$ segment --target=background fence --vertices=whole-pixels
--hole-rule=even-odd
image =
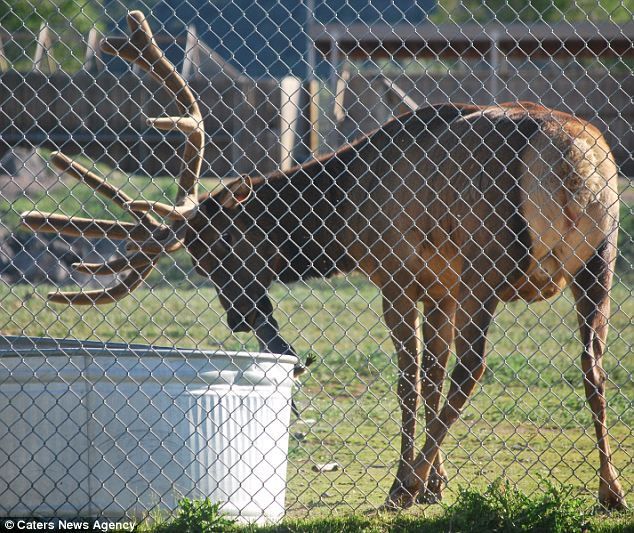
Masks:
[[[608,421],[614,463],[626,496],[632,499],[633,427],[633,305],[634,105],[634,5],[630,0],[547,4],[511,2],[429,1],[407,2],[311,0],[303,3],[272,0],[255,5],[237,0],[204,4],[165,0],[123,5],[116,2],[36,2],[0,0],[0,334],[199,348],[258,349],[252,333],[231,333],[213,286],[195,272],[185,251],[160,261],[158,269],[129,297],[104,307],[75,308],[47,303],[43,295],[58,286],[78,284],[84,289],[107,287],[119,278],[76,273],[70,265],[80,259],[101,261],[123,251],[124,244],[106,237],[96,238],[35,235],[19,225],[19,213],[32,209],[109,220],[122,212],[84,185],[59,175],[47,161],[52,149],[71,154],[136,199],[163,200],[174,197],[184,141],[181,134],[147,127],[145,117],[177,114],[175,104],[149,75],[97,53],[98,35],[121,32],[127,10],[142,5],[157,32],[157,40],[198,97],[207,134],[201,186],[209,192],[241,174],[266,175],[331,151],[399,114],[446,101],[485,104],[527,100],[582,117],[600,129],[613,151],[619,168],[619,248],[606,353]],[[361,512],[384,502],[399,458],[400,411],[396,394],[397,361],[383,317],[380,291],[359,273],[350,276],[273,285],[270,292],[281,333],[303,360],[311,353],[318,358],[297,389],[294,399],[301,415],[291,421],[287,514]],[[449,481],[444,499],[452,501],[460,485],[483,486],[502,476],[524,491],[542,490],[544,477],[570,485],[590,502],[596,491],[597,456],[592,414],[586,403],[573,294],[569,292],[535,305],[517,301],[499,307],[488,335],[487,368],[482,384],[443,444]],[[1,487],[0,508],[11,515],[8,497],[9,487]],[[335,472],[314,472],[314,464],[339,463]]]

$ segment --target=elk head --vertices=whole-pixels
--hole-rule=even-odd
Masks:
[[[227,313],[227,322],[232,332],[252,331],[256,334],[262,351],[296,355],[291,347],[280,337],[278,325],[273,316],[273,307],[267,293],[268,288],[277,275],[278,268],[281,264],[279,250],[284,235],[280,228],[271,232],[271,224],[262,223],[272,216],[264,209],[248,209],[243,205],[250,198],[254,182],[263,180],[245,177],[235,181],[202,201],[196,214],[189,222],[185,238],[185,243],[197,272],[211,280],[217,290],[220,302]]]
[[[46,296],[50,302],[78,305],[95,305],[112,303],[125,297],[141,284],[150,273],[163,253],[171,253],[185,246],[192,254],[197,271],[211,278],[219,292],[220,300],[227,313],[229,325],[233,331],[253,330],[257,335],[261,349],[277,353],[293,354],[292,349],[277,334],[277,325],[271,315],[272,307],[263,285],[240,260],[246,253],[238,253],[239,247],[229,246],[228,240],[237,242],[240,238],[235,228],[224,230],[212,229],[223,217],[214,213],[214,206],[226,211],[229,203],[218,195],[207,198],[204,212],[200,211],[198,190],[205,140],[204,124],[198,103],[185,81],[157,45],[145,16],[139,11],[131,11],[128,17],[130,37],[107,37],[100,44],[105,53],[118,56],[148,72],[159,81],[176,102],[183,116],[147,118],[147,124],[163,130],[179,130],[187,136],[177,196],[173,206],[158,202],[136,201],[86,168],[58,151],[52,154],[51,161],[55,167],[87,185],[119,206],[134,218],[135,222],[89,219],[35,211],[21,214],[22,223],[33,231],[94,238],[107,238],[126,241],[126,255],[101,263],[77,263],[72,266],[79,272],[95,275],[125,274],[119,283],[101,290],[52,292]],[[226,190],[236,200],[234,207],[243,199],[233,194],[237,192],[235,183]],[[172,221],[169,225],[159,222],[150,212]]]

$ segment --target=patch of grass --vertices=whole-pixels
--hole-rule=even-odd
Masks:
[[[619,237],[618,241],[619,255],[617,263],[617,270],[630,281],[634,278],[632,272],[634,265],[634,187],[628,179],[628,184],[624,187],[621,197],[619,229]]]
[[[144,525],[136,530],[141,531],[155,533],[222,533],[233,530],[236,523],[234,519],[224,514],[220,509],[221,503],[212,503],[209,498],[202,500],[191,500],[187,498],[183,498],[178,503],[175,517],[170,520],[160,522],[155,525]]]
[[[290,437],[287,506],[289,516],[296,518],[366,513],[382,505],[394,475],[399,452],[400,413],[396,396],[397,371],[394,350],[381,317],[380,293],[363,278],[353,276],[290,287],[274,286],[271,293],[282,332],[304,359],[311,352],[318,356],[294,398],[306,421],[292,420],[291,434],[302,434],[301,438]],[[482,490],[500,475],[527,494],[545,490],[540,476],[573,486],[589,508],[596,503],[598,457],[591,414],[585,399],[579,357],[581,350],[576,331],[576,321],[571,295],[567,293],[557,299],[529,306],[518,301],[500,308],[489,336],[488,367],[484,380],[443,444],[450,481],[444,495],[448,505],[457,499],[459,484]],[[231,333],[226,326],[224,314],[213,288],[193,286],[194,275],[187,263],[173,264],[173,286],[159,285],[141,288],[119,303],[95,308],[74,308],[46,303],[43,296],[52,287],[0,286],[0,332],[5,333],[207,348],[258,349],[253,335]],[[631,502],[634,492],[634,478],[626,473],[634,455],[632,439],[634,384],[630,376],[634,368],[634,302],[630,286],[615,285],[608,348],[604,362],[608,377],[608,423],[616,469],[622,472],[621,482]],[[311,471],[313,463],[335,461],[343,466],[339,472],[320,474]],[[422,423],[418,443],[422,445]]]
[[[526,494],[513,487],[509,482],[498,479],[481,491],[470,488],[461,489],[457,499],[452,506],[442,506],[440,512],[433,516],[416,514],[416,510],[398,514],[378,513],[298,520],[288,519],[279,524],[266,526],[240,525],[222,514],[218,504],[213,505],[207,500],[200,502],[182,499],[175,519],[155,525],[142,524],[139,530],[145,533],[215,533],[220,531],[230,533],[403,533],[418,531],[432,533],[440,532],[467,533],[481,532],[500,533],[561,533],[602,532],[624,533],[631,530],[634,523],[632,514],[615,514],[611,517],[602,514],[590,515],[583,499],[576,496],[573,487],[550,483],[544,480],[546,492]]]
[[[436,518],[430,518],[402,515],[381,514],[370,516],[361,516],[355,515],[307,520],[285,520],[282,524],[271,526],[244,526],[239,532],[246,533],[410,533],[414,532],[437,533],[446,533],[446,522]]]
[[[496,480],[482,493],[470,488],[462,488],[455,503],[447,509],[445,518],[451,531],[460,532],[484,531],[500,533],[532,532],[579,533],[588,529],[588,516],[585,511],[585,504],[582,499],[574,496],[572,487],[555,486],[544,479],[546,489],[544,493],[535,495],[527,495],[511,486],[509,481]]]

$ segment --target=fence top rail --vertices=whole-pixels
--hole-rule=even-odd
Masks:
[[[389,54],[398,56],[423,55],[486,55],[494,43],[500,49],[514,55],[552,56],[552,55],[634,56],[634,22],[619,24],[607,22],[588,22],[574,23],[562,22],[554,24],[537,23],[529,25],[522,23],[502,24],[498,22],[481,24],[475,23],[458,24],[426,24],[422,25],[400,24],[396,25],[376,24],[370,30],[366,24],[345,24],[337,23],[312,27],[310,34],[318,50],[326,55],[331,54],[334,42],[341,52],[354,56],[362,55],[376,57]]]

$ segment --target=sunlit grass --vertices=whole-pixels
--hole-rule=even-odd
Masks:
[[[395,394],[396,370],[391,341],[380,316],[380,299],[376,288],[358,276],[351,277],[290,287],[274,286],[272,293],[283,334],[303,357],[314,352],[319,358],[295,398],[306,422],[295,421],[291,427],[287,503],[291,517],[331,512],[362,513],[381,504],[392,480],[398,455],[399,411]],[[590,503],[594,501],[598,482],[596,476],[598,461],[590,415],[583,390],[579,362],[580,351],[571,296],[567,293],[555,300],[533,305],[514,303],[500,308],[489,337],[488,369],[482,384],[444,445],[450,479],[446,500],[451,502],[460,484],[483,488],[496,477],[505,477],[527,492],[541,489],[539,475],[569,484]],[[45,303],[43,296],[52,287],[0,287],[0,332],[7,334],[135,342],[205,348],[258,349],[251,334],[232,334],[224,324],[224,315],[212,288],[192,286],[190,267],[183,262],[180,276],[172,275],[174,286],[143,287],[119,303],[98,308],[75,308]],[[609,348],[604,361],[608,374],[609,421],[615,464],[623,473],[622,482],[631,499],[634,479],[625,474],[634,459],[632,385],[634,324],[634,304],[629,287],[620,284],[614,289]],[[344,469],[328,474],[311,472],[312,463],[337,461]]]
[[[544,491],[526,493],[515,488],[508,480],[498,478],[483,489],[462,487],[456,500],[451,506],[444,506],[432,515],[413,511],[402,513],[379,512],[359,514],[349,514],[303,519],[286,518],[279,524],[267,525],[241,524],[231,517],[225,515],[217,504],[213,505],[210,500],[181,500],[173,516],[141,523],[136,531],[147,533],[182,533],[186,531],[214,531],[230,533],[402,533],[418,531],[430,533],[444,533],[448,531],[459,533],[489,532],[508,533],[524,532],[529,533],[578,533],[603,532],[624,533],[631,530],[634,516],[630,513],[614,513],[608,516],[598,512],[592,513],[571,486],[542,480]]]

